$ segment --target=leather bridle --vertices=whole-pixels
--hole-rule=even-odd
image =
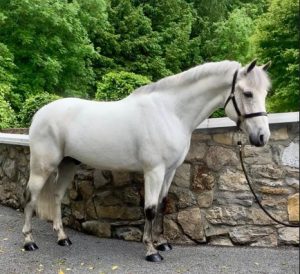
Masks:
[[[225,109],[228,103],[229,103],[231,99],[233,103],[233,105],[238,116],[237,125],[238,128],[240,128],[241,123],[246,119],[247,119],[260,116],[267,116],[267,113],[265,112],[258,112],[247,114],[241,114],[241,112],[237,104],[235,96],[235,89],[238,72],[238,70],[236,70],[233,76],[232,86],[231,88],[231,92],[225,103],[224,107],[224,111]]]

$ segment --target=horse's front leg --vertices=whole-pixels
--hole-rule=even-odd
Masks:
[[[162,166],[158,166],[145,173],[144,178],[145,176],[145,225],[144,230],[143,241],[146,246],[146,261],[158,262],[164,259],[158,252],[154,245],[153,238],[153,230],[154,222],[157,212],[158,205],[159,199],[160,194],[164,180],[165,172],[165,168]]]
[[[167,198],[168,191],[173,180],[176,170],[172,170],[167,173],[166,174],[164,182],[161,191],[160,196],[160,200],[155,220],[154,219],[153,230],[153,238],[156,249],[160,251],[167,251],[172,250],[172,247],[164,237],[163,224],[164,213],[166,208]]]

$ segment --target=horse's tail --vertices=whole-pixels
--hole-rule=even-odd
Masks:
[[[65,157],[58,166],[57,171],[52,173],[48,179],[43,187],[37,200],[36,212],[39,217],[43,219],[50,220],[54,220],[55,217],[60,218],[59,210],[61,206],[61,201],[63,198],[68,186],[72,181],[74,177],[75,172],[79,163],[78,161],[69,157]]]
[[[44,219],[49,221],[53,221],[55,214],[55,189],[57,186],[58,174],[59,176],[58,172],[53,172],[49,177],[42,189],[37,200],[36,207],[36,214],[40,217],[38,218]]]

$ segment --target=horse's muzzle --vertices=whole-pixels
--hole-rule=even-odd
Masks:
[[[256,146],[256,147],[260,147],[264,146],[267,142],[268,141],[264,134],[260,133],[257,135],[251,134],[249,137],[250,144]]]

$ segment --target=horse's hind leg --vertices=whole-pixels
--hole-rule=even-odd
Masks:
[[[34,212],[39,195],[47,180],[49,176],[54,169],[53,167],[44,165],[43,167],[33,164],[31,159],[31,165],[30,176],[25,193],[25,199],[26,205],[24,209],[25,218],[25,222],[23,227],[22,232],[25,238],[25,242],[24,246],[25,250],[30,251],[34,250],[38,248],[33,239],[32,234],[32,224],[31,226],[33,212]]]
[[[144,230],[143,241],[146,246],[147,251],[146,256],[147,261],[157,262],[163,260],[162,256],[158,252],[155,248],[153,241],[153,223],[156,216],[158,202],[163,182],[164,182],[165,168],[160,166],[159,166],[147,172],[146,171],[144,176],[145,178],[145,225]]]
[[[76,169],[76,163],[74,159],[68,157],[63,159],[58,168],[58,178],[55,190],[54,191],[54,200],[53,229],[57,232],[58,238],[58,244],[62,246],[67,246],[72,244],[70,240],[65,233],[63,229],[61,209],[61,202],[68,186],[71,182],[73,180]]]

